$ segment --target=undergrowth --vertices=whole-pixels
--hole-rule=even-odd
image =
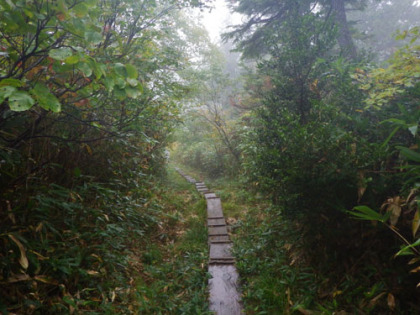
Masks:
[[[210,183],[222,198],[223,204],[233,205],[225,208],[226,216],[236,218],[230,222],[234,247],[234,252],[241,281],[242,300],[247,314],[417,314],[416,306],[409,301],[415,301],[415,296],[409,296],[409,285],[407,277],[403,267],[406,263],[392,258],[392,248],[388,251],[389,256],[378,256],[374,248],[381,245],[374,241],[365,243],[364,247],[360,247],[355,238],[352,247],[359,248],[360,256],[352,256],[356,253],[348,250],[348,257],[333,257],[330,249],[316,244],[315,238],[312,251],[308,249],[304,227],[300,221],[284,215],[281,207],[272,205],[271,201],[248,187],[224,178]]]
[[[208,314],[207,293],[207,262],[208,258],[207,241],[207,231],[204,224],[206,216],[204,199],[195,192],[191,193],[192,185],[188,183],[171,169],[170,174],[171,181],[167,184],[172,188],[164,196],[164,204],[173,209],[178,220],[171,225],[166,227],[173,235],[162,237],[162,235],[147,245],[141,256],[141,262],[143,269],[143,275],[137,279],[136,285],[138,300],[137,311],[143,314]]]
[[[0,237],[0,312],[7,314],[76,314],[80,313],[97,314],[204,314],[207,308],[206,296],[207,276],[205,265],[207,258],[206,232],[204,222],[204,205],[199,196],[171,170],[168,178],[159,183],[147,176],[141,176],[142,185],[127,185],[121,182],[100,183],[88,177],[81,179],[81,183],[70,188],[54,184],[39,186],[31,192],[22,186],[17,190],[5,195],[9,207],[0,221],[1,230]]]

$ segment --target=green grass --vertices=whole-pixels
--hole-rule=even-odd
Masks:
[[[137,304],[134,308],[135,312],[141,314],[209,314],[208,307],[207,285],[208,281],[207,265],[208,255],[207,239],[205,202],[201,196],[195,191],[195,187],[189,183],[175,172],[173,168],[169,168],[168,177],[164,184],[167,188],[160,201],[165,205],[165,211],[172,219],[165,224],[165,237],[161,238],[157,234],[155,240],[146,247],[141,259],[142,275],[136,279]]]

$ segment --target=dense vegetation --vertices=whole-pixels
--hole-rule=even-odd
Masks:
[[[0,290],[0,312],[26,314],[104,313],[177,312],[191,308],[205,309],[206,273],[199,267],[205,260],[206,241],[195,248],[164,249],[182,236],[175,230],[187,231],[180,222],[188,219],[189,198],[178,200],[182,192],[161,181],[165,171],[167,138],[177,121],[182,96],[189,89],[183,73],[190,65],[190,55],[182,49],[195,45],[185,40],[189,35],[189,25],[179,9],[202,5],[197,1],[95,1],[66,1],[0,1]],[[189,277],[184,277],[183,271],[192,267]]]
[[[237,230],[236,253],[243,282],[245,303],[250,313],[267,314],[297,311],[304,314],[341,312],[382,314],[386,313],[417,314],[419,293],[419,226],[418,189],[420,153],[418,139],[420,89],[419,28],[418,21],[419,7],[411,1],[270,1],[237,0],[231,2],[231,9],[244,15],[243,22],[224,36],[233,40],[242,54],[244,65],[242,92],[231,89],[213,106],[214,98],[208,92],[205,105],[195,112],[205,111],[207,116],[194,114],[198,123],[191,119],[188,133],[181,132],[175,155],[181,161],[202,170],[210,178],[225,176],[246,186],[237,192],[242,198],[235,199],[239,204],[250,202],[241,215],[235,211],[233,216],[240,220]],[[403,30],[396,36],[401,43],[392,47],[392,34],[384,34],[380,22],[368,19],[354,22],[349,17],[363,18],[363,14],[399,19]],[[384,37],[378,45],[374,45],[372,28],[378,28],[377,35]],[[221,76],[213,76],[209,82],[216,87]],[[266,204],[254,197],[259,194],[271,200]],[[399,15],[408,8],[411,14]],[[375,56],[369,49],[381,52]]]
[[[206,314],[206,239],[204,202],[167,165],[168,155],[192,172],[202,172],[224,201],[224,208],[235,235],[235,254],[242,279],[243,299],[249,314],[333,314],[419,314],[420,252],[419,165],[420,73],[419,1],[343,0],[259,0],[230,0],[231,10],[243,14],[242,22],[227,31],[223,48],[211,43],[206,32],[192,21],[190,8],[203,8],[205,1],[189,0],[0,1],[0,312],[23,314],[89,313],[94,314],[135,313]],[[400,31],[395,45],[390,24],[383,21],[397,21]],[[242,71],[237,71],[237,55],[242,55]],[[238,54],[223,54],[234,46]]]

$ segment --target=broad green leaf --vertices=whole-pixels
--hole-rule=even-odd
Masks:
[[[17,87],[21,87],[22,85],[22,81],[15,79],[7,78],[9,79],[4,79],[0,81],[0,87],[5,86]]]
[[[413,248],[420,245],[420,237],[418,240],[413,243],[409,245],[405,246],[398,252],[394,255],[396,256],[413,255],[414,253],[412,249]]]
[[[64,61],[66,64],[71,65],[78,63],[80,60],[80,56],[78,55],[73,55],[71,56],[66,58]]]
[[[117,99],[121,100],[125,99],[127,95],[126,94],[125,90],[120,88],[115,88],[114,90],[114,94]]]
[[[409,160],[412,161],[416,162],[420,162],[420,153],[414,151],[408,148],[400,146],[396,146],[397,149],[400,150],[401,154]]]
[[[86,77],[90,77],[92,74],[92,69],[89,64],[85,62],[80,62],[77,67]]]
[[[393,130],[387,138],[381,145],[381,148],[384,148],[389,142],[393,137],[399,130],[402,127],[398,126],[393,129]]]
[[[403,256],[414,255],[414,251],[409,247],[403,247],[402,249],[395,254],[395,257],[399,256]]]
[[[114,64],[114,69],[117,75],[121,76],[125,78],[127,77],[127,72],[126,68],[123,64],[119,63],[115,63],[117,64]]]
[[[31,11],[25,8],[23,8],[23,10],[26,16],[30,18],[32,18],[34,15],[35,14]]]
[[[349,211],[350,214],[360,219],[373,221],[377,221],[384,222],[388,219],[391,214],[392,213],[388,213],[384,215],[382,215],[379,213],[366,206],[357,206],[353,209],[357,211]]]
[[[127,87],[125,90],[128,97],[132,98],[136,98],[140,95],[140,91],[138,89],[131,87]]]
[[[88,43],[92,45],[96,45],[100,43],[101,43],[102,39],[103,39],[101,34],[97,32],[93,31],[87,31],[85,34],[85,39]]]
[[[0,86],[0,104],[7,98],[15,92],[18,90],[15,87],[11,86]]]
[[[99,64],[93,59],[89,59],[88,62],[93,70],[94,73],[97,79],[99,79],[103,76],[106,76],[106,66],[103,64]]]
[[[124,81],[121,77],[117,77],[115,81],[117,86],[121,89],[124,89],[126,86],[127,85],[125,79]]]
[[[130,86],[135,87],[137,86],[139,82],[135,79],[131,78],[127,78],[127,82],[128,82]]]
[[[103,81],[105,86],[109,92],[112,92],[114,88],[115,84],[115,82],[113,78],[109,76],[105,78],[104,79]]]
[[[84,17],[88,12],[88,6],[84,3],[82,2],[78,4],[72,9],[75,13],[77,17]]]
[[[72,51],[70,48],[66,47],[61,47],[63,48],[55,49],[54,49],[49,52],[49,56],[54,59],[57,60],[62,61],[71,56],[72,56]]]
[[[24,111],[29,109],[36,103],[33,99],[27,92],[23,91],[17,91],[15,92],[9,96],[9,106],[11,110],[16,111]]]
[[[387,119],[379,123],[382,124],[389,122],[397,125],[401,127],[407,127],[407,123],[403,120],[394,118],[389,118],[391,119]]]
[[[414,137],[415,136],[416,136],[418,129],[418,125],[414,125],[408,128],[408,129]]]
[[[39,83],[35,85],[35,86],[31,91],[31,92],[34,96],[38,102],[39,105],[46,110],[50,110],[54,112],[60,112],[61,110],[61,105],[59,101],[50,91],[45,85]]]
[[[136,79],[138,78],[138,74],[137,70],[134,66],[130,64],[126,64],[126,68],[127,74],[129,78]]]

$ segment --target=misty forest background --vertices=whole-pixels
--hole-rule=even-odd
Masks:
[[[232,233],[246,314],[420,314],[420,279],[420,155],[419,140],[420,98],[420,2],[411,0],[228,0],[230,10],[242,15],[239,23],[225,20],[224,42],[214,43],[198,20],[199,11],[212,7],[212,1],[188,0],[18,0],[0,0],[0,312],[7,314],[208,314],[207,293],[207,247],[204,200],[174,170],[174,164],[203,181],[221,196]]]

